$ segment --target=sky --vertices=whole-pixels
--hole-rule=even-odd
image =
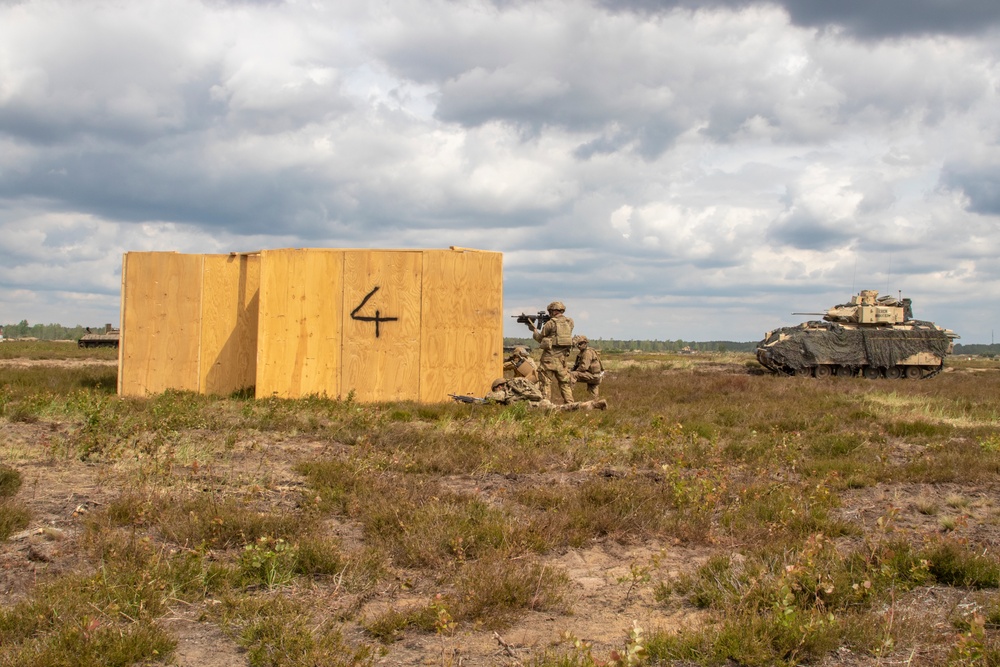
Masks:
[[[0,0],[0,322],[100,325],[119,321],[122,253],[129,251],[240,252],[286,247],[443,248],[454,245],[504,252],[504,315],[535,311],[562,299],[579,332],[595,338],[759,341],[767,330],[800,322],[864,289],[912,298],[914,315],[954,330],[964,343],[991,343],[1000,321],[1000,5],[996,0],[406,0],[170,1]],[[526,335],[527,329],[505,316],[506,335]]]

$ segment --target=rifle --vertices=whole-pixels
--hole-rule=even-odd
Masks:
[[[528,325],[530,329],[534,330],[541,327],[552,318],[546,311],[538,311],[537,315],[529,315],[522,312],[520,315],[510,316],[516,318],[517,323]]]
[[[469,395],[461,395],[449,394],[449,396],[457,402],[469,404],[485,404],[486,402],[485,398],[481,398]]]

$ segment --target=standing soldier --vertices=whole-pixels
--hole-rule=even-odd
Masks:
[[[589,342],[586,336],[581,335],[574,338],[574,343],[579,351],[570,374],[574,381],[586,383],[588,396],[595,400],[599,395],[599,385],[603,378],[604,371],[599,352],[589,347]]]
[[[548,304],[547,310],[550,318],[539,330],[529,318],[528,325],[542,352],[539,362],[541,373],[540,383],[543,395],[547,400],[550,396],[553,382],[558,383],[564,403],[573,403],[572,380],[567,366],[573,342],[573,320],[565,316],[565,305],[558,300]]]
[[[526,348],[522,346],[514,347],[512,354],[504,361],[503,366],[504,370],[512,370],[514,373],[514,377],[522,377],[533,383],[538,383],[539,379],[537,371],[537,365]]]

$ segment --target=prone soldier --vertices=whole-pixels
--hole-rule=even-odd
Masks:
[[[603,400],[567,403],[560,405],[554,404],[542,397],[542,393],[538,386],[523,378],[498,378],[491,384],[491,390],[483,400],[487,403],[495,403],[506,405],[518,402],[526,402],[528,406],[551,410],[565,411],[586,410],[603,410],[607,408],[607,402]]]

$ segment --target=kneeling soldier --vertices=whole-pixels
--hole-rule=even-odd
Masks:
[[[604,371],[599,352],[589,347],[589,342],[586,336],[581,335],[574,338],[574,343],[579,351],[570,374],[574,381],[586,383],[589,397],[595,400],[599,395],[599,386],[603,378]]]

